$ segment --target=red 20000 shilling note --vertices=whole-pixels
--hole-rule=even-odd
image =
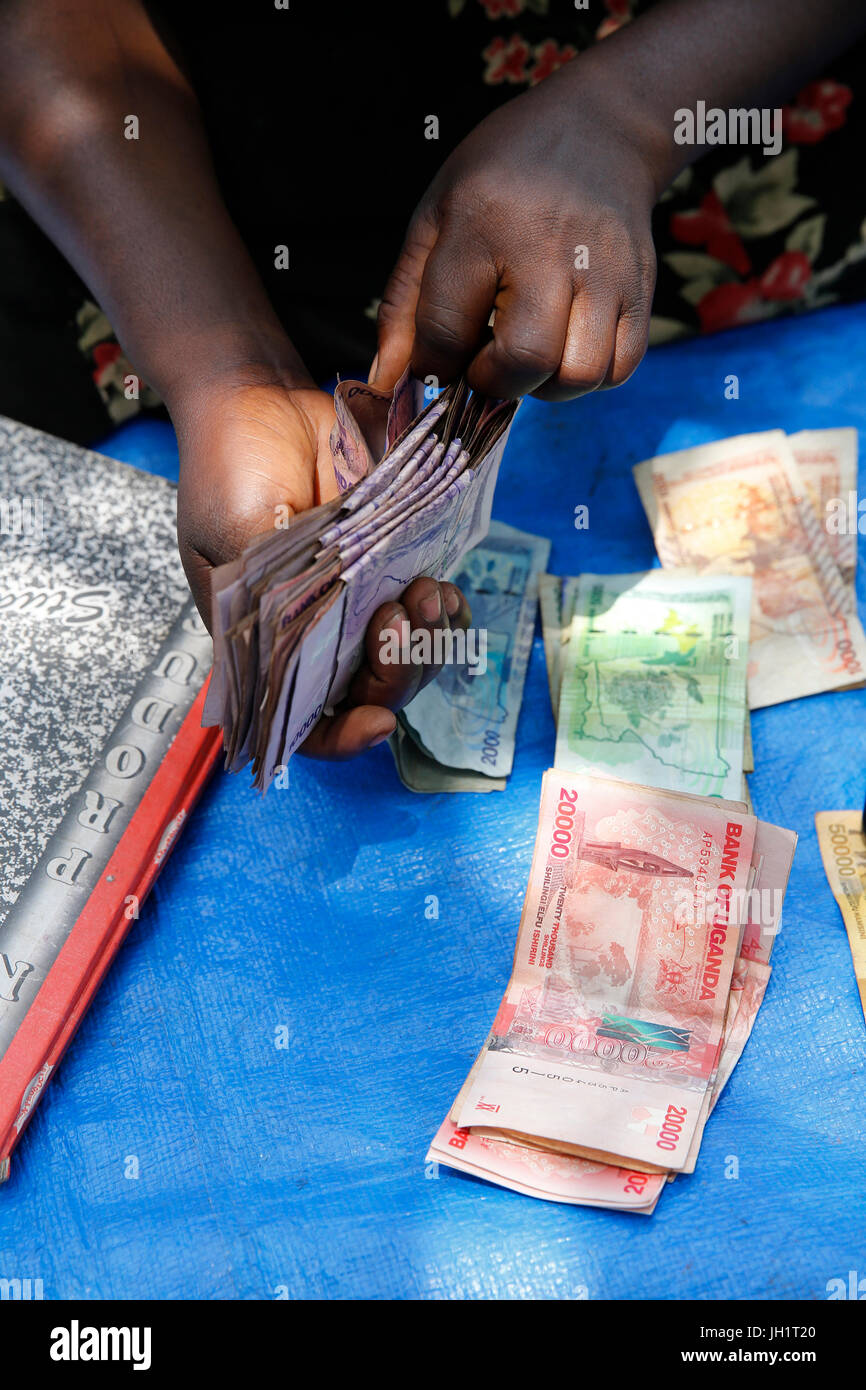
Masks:
[[[461,1096],[456,1122],[471,1129],[525,1136],[563,1151],[649,1171],[683,1168],[717,1056],[738,942],[738,920],[745,906],[756,818],[723,802],[551,770],[545,775],[533,862],[510,981],[485,1051]]]

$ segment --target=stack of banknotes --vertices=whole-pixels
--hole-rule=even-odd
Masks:
[[[635,468],[635,477],[663,568],[693,568],[702,574],[748,575],[753,579],[748,682],[749,704],[753,709],[862,683],[866,675],[866,636],[857,615],[854,585],[857,531],[857,453],[855,429],[805,431],[788,437],[780,430],[746,435],[650,459]]]
[[[537,1198],[650,1214],[667,1180],[694,1169],[705,1124],[744,1047],[766,989],[796,835],[758,820],[736,801],[680,793],[554,770],[544,777],[536,843],[510,980],[486,1042],[427,1155],[434,1161]]]
[[[477,397],[461,382],[448,387],[424,408],[422,386],[405,375],[393,393],[382,393],[360,382],[342,382],[335,395],[337,421],[331,442],[341,496],[282,523],[282,517],[236,561],[215,570],[212,584],[214,664],[203,723],[223,726],[227,767],[235,772],[252,761],[255,784],[265,791],[276,776],[285,775],[290,757],[323,714],[342,700],[361,657],[367,623],[380,604],[395,599],[420,574],[442,579],[488,531],[493,490],[515,404]]]

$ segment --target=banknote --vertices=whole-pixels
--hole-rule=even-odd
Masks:
[[[750,884],[744,911],[741,915],[737,954],[745,959],[768,965],[776,941],[781,930],[783,904],[798,838],[794,832],[758,819],[756,827],[752,862],[754,873]]]
[[[343,492],[372,472],[377,462],[401,436],[411,423],[435,397],[426,391],[423,383],[406,373],[392,392],[385,392],[360,381],[344,381],[339,383],[334,394],[336,422],[330,442],[338,484]]]
[[[575,591],[566,578],[548,574],[540,580],[540,605],[545,657],[548,668],[552,708],[555,720],[558,715],[565,652],[570,636]]]
[[[750,1036],[769,981],[771,970],[769,965],[741,958],[743,968],[732,987],[731,1000],[731,1016],[723,1037],[720,1057],[709,1100],[709,1113],[713,1110],[740,1057]]]
[[[744,736],[743,759],[743,772],[753,772],[755,768],[754,759],[754,753],[752,741],[751,724],[749,711],[747,708],[744,715]]]
[[[496,1020],[428,1154],[429,1159],[524,1194],[548,1200],[650,1213],[666,1180],[694,1169],[704,1126],[750,1035],[770,976],[770,956],[781,925],[782,905],[797,839],[793,832],[755,820],[744,889],[719,885],[708,864],[704,826],[700,834],[699,867],[693,878],[680,875],[688,856],[678,852],[676,863],[655,857],[659,844],[670,852],[674,833],[659,824],[660,814],[698,816],[704,808],[743,820],[743,806],[727,800],[665,794],[649,815],[651,849],[641,842],[641,861],[621,838],[580,847],[577,864],[603,864],[609,871],[600,884],[610,900],[606,905],[596,882],[578,883],[571,856],[558,884],[546,870],[538,892],[539,840],[510,982]],[[701,1048],[699,1069],[707,1084],[690,1089],[687,1104],[697,1104],[694,1128],[680,1162],[669,1167],[618,1157],[609,1138],[589,1147],[546,1134],[547,1106],[531,1104],[518,1112],[523,1131],[507,1128],[502,1112],[502,1078],[490,1069],[491,1053],[503,1057],[520,1087],[550,1092],[562,1113],[606,1103],[632,1104],[629,1128],[657,1144],[677,1140],[679,1120],[652,1095],[634,1101],[629,1070],[614,1058],[627,1050],[632,1072],[669,1072],[660,1084],[683,1084],[676,1074],[684,1052]],[[726,934],[734,964],[714,1011],[724,1022],[700,1043],[684,1026],[688,989],[696,934],[708,944],[696,952],[706,967],[722,951],[718,892],[727,902]],[[647,890],[646,879],[664,874],[670,882],[659,912]],[[561,816],[561,801],[552,823],[568,856],[571,815]],[[643,945],[656,955],[655,965],[624,978]],[[648,981],[664,998],[663,1018],[647,1017]],[[593,789],[593,779],[569,779],[566,791]],[[645,915],[635,948],[634,901]],[[606,948],[599,949],[600,923],[607,919]],[[622,987],[629,993],[628,1014],[623,1013]],[[648,1053],[642,1065],[634,1048],[642,1045]],[[619,786],[629,796],[643,789]],[[640,869],[644,886],[634,891]],[[639,939],[648,924],[649,941]]]
[[[515,404],[478,397],[463,381],[451,385],[417,415],[425,390],[406,375],[390,394],[357,382],[341,382],[335,397],[337,421],[332,437],[335,473],[342,496],[291,519],[255,540],[239,559],[214,571],[212,582],[214,669],[202,722],[223,727],[227,767],[235,772],[252,761],[255,784],[265,791],[323,714],[330,713],[343,699],[362,656],[365,633],[372,614],[383,603],[397,598],[419,574],[441,579],[487,532],[496,477]]]
[[[740,957],[735,963],[724,1024],[709,1085],[704,1095],[697,1123],[682,1172],[688,1174],[695,1171],[704,1129],[720,1095],[744,1049],[749,1037],[769,979],[770,967]]]
[[[783,902],[797,842],[796,834],[786,829],[757,820],[746,899],[740,918],[735,963],[724,1026],[708,1087],[683,1169],[686,1173],[694,1171],[705,1125],[748,1040],[769,979],[771,953],[781,927]]]
[[[841,502],[851,516],[857,517],[858,441],[856,428],[846,428],[806,430],[788,435],[788,440],[805,485],[807,497],[827,537],[828,545],[844,582],[853,593],[857,560],[857,529],[849,526],[843,528],[836,524],[835,507]],[[855,499],[854,508],[849,507],[852,493]]]
[[[700,446],[645,461],[635,468],[635,477],[663,567],[694,567],[702,572],[747,574],[753,577],[753,593],[748,687],[752,709],[862,682],[866,669],[866,638],[856,613],[852,591],[843,581],[815,512],[807,500],[805,484],[783,431],[770,431]]]
[[[507,777],[494,778],[471,770],[445,768],[432,757],[423,751],[415,739],[408,733],[398,717],[397,726],[388,741],[400,779],[408,789],[420,793],[463,792],[484,793],[504,790],[507,785]]]
[[[543,643],[550,696],[554,719],[557,717],[559,684],[558,672],[559,645],[562,617],[562,579],[558,576],[545,573],[539,576],[539,602],[541,618]]]
[[[572,613],[571,609],[578,590],[576,582],[559,576],[546,574],[539,577],[539,589],[542,629],[552,708],[555,721],[558,717],[564,651],[570,638]],[[749,712],[747,708],[744,717],[744,743],[742,757],[743,772],[754,772],[754,757]]]
[[[471,608],[471,625],[463,640],[462,660],[446,663],[436,680],[427,685],[401,713],[400,724],[422,753],[442,768],[440,790],[458,790],[451,780],[452,772],[467,771],[498,780],[510,774],[527,667],[532,645],[538,602],[538,578],[549,557],[550,541],[493,520],[485,539],[467,553],[447,576],[461,589]]]
[[[842,915],[850,946],[861,1004],[866,1018],[866,837],[863,833],[861,812],[852,811],[818,812],[815,817],[820,850],[827,878]]]
[[[553,770],[545,774],[536,844],[511,977],[484,1054],[452,1117],[460,1127],[538,1140],[581,1156],[651,1172],[682,1169],[717,1060],[756,834],[756,818],[718,801]],[[683,893],[695,895],[693,921],[682,915]]]
[[[559,705],[555,764],[560,769],[598,774],[640,784],[734,799],[741,797],[742,785],[751,580],[746,576],[698,575],[691,572],[655,570],[630,575],[585,575],[564,581],[564,607],[573,612],[569,644],[565,649]]]
[[[491,1135],[477,1134],[459,1127],[447,1117],[432,1141],[425,1161],[441,1163],[457,1170],[532,1197],[574,1205],[594,1206],[649,1215],[653,1212],[667,1176],[620,1168]]]
[[[561,603],[561,612],[559,642],[559,654],[557,668],[558,685],[557,690],[557,712],[561,699],[563,682],[565,671],[567,649],[570,641],[577,591],[577,585],[564,578],[562,582],[563,587]]]

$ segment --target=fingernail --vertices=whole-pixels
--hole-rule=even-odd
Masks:
[[[381,645],[395,637],[399,640],[403,634],[402,623],[395,618],[384,624],[379,631],[378,636],[379,643]],[[407,628],[409,627],[408,620],[404,618]]]
[[[442,604],[441,593],[437,584],[434,592],[419,601],[419,609],[424,619],[428,622],[434,622],[440,619],[442,615]]]
[[[382,619],[382,624],[383,628],[390,627],[394,622],[400,618],[405,618],[405,612],[400,604],[395,601],[384,606],[384,611]]]
[[[379,354],[377,352],[371,365],[368,376],[368,385],[373,383],[378,370]]]
[[[386,731],[373,738],[367,745],[368,749],[374,748],[389,738],[390,734],[393,730]]]
[[[460,598],[456,590],[450,589],[446,591],[445,600],[445,607],[446,611],[449,616],[454,616],[460,608]]]

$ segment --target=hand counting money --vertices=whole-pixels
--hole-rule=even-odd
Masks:
[[[396,598],[419,574],[441,579],[487,532],[497,471],[516,403],[491,401],[470,393],[465,383],[454,383],[413,419],[424,389],[404,376],[394,393],[380,393],[361,383],[342,383],[335,396],[338,422],[332,437],[336,476],[344,495],[307,512],[256,541],[241,558],[216,570],[213,577],[214,670],[203,722],[223,725],[227,767],[234,772],[252,761],[255,784],[265,791],[325,710],[342,701],[359,660],[367,624],[380,604]]]

